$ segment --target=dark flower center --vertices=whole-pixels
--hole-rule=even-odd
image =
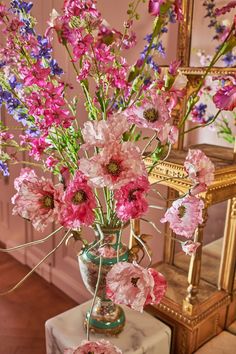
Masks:
[[[121,167],[119,161],[114,160],[110,160],[110,161],[105,167],[108,173],[114,176],[119,176],[121,172]]]
[[[143,116],[147,121],[152,123],[157,121],[159,117],[159,115],[158,111],[154,108],[150,108],[148,109],[143,112]]]
[[[44,207],[51,209],[55,208],[54,207],[54,201],[53,196],[49,195],[45,195],[47,196],[44,196],[42,200]]]
[[[130,190],[128,197],[128,201],[131,202],[137,200],[137,198],[135,194],[135,193],[139,191],[141,192],[144,190],[140,188],[135,188],[137,189]]]
[[[72,203],[76,205],[80,204],[86,201],[87,199],[87,194],[82,190],[78,190],[74,195],[72,199]]]
[[[179,211],[178,216],[181,218],[185,215],[186,211],[186,207],[182,205],[182,206],[179,207],[178,210]]]
[[[132,285],[137,288],[137,283],[140,278],[138,277],[132,277],[131,280]]]

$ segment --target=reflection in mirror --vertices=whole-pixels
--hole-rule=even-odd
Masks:
[[[193,18],[191,40],[190,60],[189,67],[204,67],[208,65],[213,57],[217,48],[224,40],[227,36],[233,23],[234,16],[236,11],[233,8],[230,12],[217,16],[217,9],[220,9],[228,4],[230,0],[194,0],[193,13]],[[229,52],[218,61],[215,66],[220,67],[235,67],[236,63],[236,50]]]
[[[223,242],[224,229],[224,225],[225,217],[221,217],[226,215],[226,211],[227,203],[223,202],[212,206],[208,210],[208,219],[206,225],[204,229],[204,233],[202,251],[201,279],[217,287],[218,285],[218,281],[220,265]],[[174,264],[179,268],[187,272],[189,268],[190,257],[182,253],[177,245],[176,250]]]
[[[189,146],[193,141],[200,144],[204,143],[208,143],[211,141],[217,142],[217,145],[233,148],[235,140],[236,130],[236,111],[229,111],[219,110],[214,103],[214,97],[226,83],[225,74],[221,68],[218,73],[213,73],[206,78],[204,86],[200,92],[199,96],[199,100],[196,104],[189,117],[185,130],[190,130],[189,134],[187,134],[185,141],[185,146]],[[227,83],[235,80],[236,71],[234,68],[227,72]],[[201,77],[200,75],[187,76],[191,82],[197,81],[193,85],[197,84]],[[205,129],[198,130],[194,130],[194,127],[199,126],[205,126]]]

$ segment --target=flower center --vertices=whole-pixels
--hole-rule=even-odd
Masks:
[[[44,207],[51,209],[55,208],[54,207],[54,201],[52,196],[48,195],[44,196],[42,200]]]
[[[178,216],[181,218],[185,215],[186,211],[186,207],[182,205],[182,206],[179,207],[178,210],[179,211]]]
[[[158,111],[154,108],[150,108],[148,109],[143,112],[143,116],[147,121],[152,123],[157,121],[159,117],[159,115]]]
[[[137,200],[136,194],[135,193],[139,191],[141,192],[144,191],[140,188],[135,188],[137,189],[134,189],[129,192],[128,198],[129,202],[131,202]]]
[[[137,288],[137,283],[140,278],[138,277],[132,277],[131,280],[132,285]]]
[[[82,190],[78,190],[74,195],[72,199],[72,203],[76,205],[80,204],[86,201],[87,199],[87,194]]]
[[[121,167],[119,162],[115,160],[110,160],[110,162],[105,166],[108,173],[114,176],[119,176],[121,172]]]

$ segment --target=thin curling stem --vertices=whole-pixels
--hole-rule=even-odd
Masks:
[[[30,242],[23,244],[10,248],[5,249],[1,248],[0,247],[0,252],[6,253],[10,253],[10,252],[24,248],[25,248],[36,245],[43,243],[46,241],[58,232],[64,227],[62,225],[61,227],[54,231],[49,235],[42,239]]]
[[[98,276],[95,290],[93,298],[92,303],[87,320],[87,339],[89,342],[90,338],[90,321],[92,314],[95,303],[95,302],[97,295],[100,284],[102,272],[102,262],[103,258],[101,255],[99,258],[99,265]]]
[[[23,284],[25,280],[27,280],[40,265],[49,257],[62,245],[67,238],[69,233],[71,232],[71,229],[69,229],[66,233],[65,235],[54,249],[47,254],[39,263],[35,265],[30,272],[26,274],[26,276],[21,279],[17,284],[8,290],[3,292],[0,292],[0,296],[2,296],[7,295],[11,293],[18,288]]]
[[[152,258],[145,244],[141,239],[140,237],[142,236],[140,234],[138,238],[137,234],[136,236],[133,230],[132,231],[132,235],[135,239],[137,241],[141,244],[147,255],[149,259],[149,263],[147,267],[148,269],[152,263]]]

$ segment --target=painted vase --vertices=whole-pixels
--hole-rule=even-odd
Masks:
[[[103,234],[103,244],[109,245],[108,248],[109,257],[103,256],[100,281],[92,313],[88,312],[87,311],[84,324],[86,328],[89,320],[89,328],[92,332],[101,333],[107,336],[117,335],[122,331],[125,325],[125,315],[123,309],[114,303],[106,297],[106,275],[117,261],[130,261],[130,255],[128,247],[120,242],[120,229],[102,228],[101,231]],[[101,236],[99,232],[95,231],[95,241],[82,249],[78,257],[80,270],[83,282],[90,293],[94,294],[96,287],[98,276],[101,251],[101,244],[99,244],[100,236]],[[112,254],[116,256],[111,257]]]

